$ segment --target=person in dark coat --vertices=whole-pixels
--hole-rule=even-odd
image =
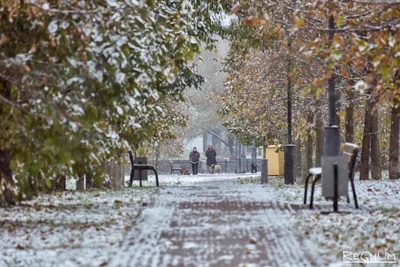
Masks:
[[[211,172],[211,166],[217,164],[216,158],[217,154],[213,147],[210,145],[209,145],[206,151],[207,164],[209,172]]]
[[[197,175],[198,173],[198,167],[200,160],[200,153],[198,152],[196,147],[194,147],[192,151],[191,153],[190,151],[189,160],[191,161],[192,165],[192,169],[193,175]]]

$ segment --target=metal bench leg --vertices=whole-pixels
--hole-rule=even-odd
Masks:
[[[307,198],[308,184],[310,177],[314,176],[311,174],[309,174],[306,179],[305,181],[305,185],[304,198],[304,205],[306,205],[307,200],[306,200]]]
[[[320,179],[321,177],[322,176],[318,174],[315,178],[312,184],[311,196],[310,199],[310,209],[313,209],[313,200],[315,187],[316,181],[317,183]]]
[[[353,196],[356,210],[357,209],[359,209],[357,197],[355,189],[354,180],[352,179],[350,179],[351,184],[353,193]]]
[[[158,173],[157,172],[154,168],[153,170],[155,174],[156,180],[156,186],[159,187]]]
[[[334,212],[338,212],[338,197],[339,199],[338,188],[339,185],[338,180],[338,165],[336,162],[333,167],[334,167],[334,195],[333,206]]]
[[[134,176],[135,169],[134,168],[134,162],[133,155],[132,151],[130,151],[128,152],[129,156],[131,165],[131,172],[130,176],[129,187],[132,187]]]
[[[130,187],[132,187],[133,182],[134,178],[135,169],[133,168],[132,168],[130,177],[129,186]]]

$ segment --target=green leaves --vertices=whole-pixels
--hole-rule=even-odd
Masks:
[[[304,19],[303,19],[299,17],[298,16],[295,20],[295,24],[297,28],[300,28],[304,26],[305,24],[305,23]]]
[[[341,27],[346,20],[346,16],[342,15],[344,16],[340,16],[336,18],[336,25],[339,29]]]
[[[199,87],[203,79],[195,73],[195,66],[191,62],[199,51],[200,43],[213,44],[211,33],[217,23],[212,17],[222,7],[209,0],[209,6],[194,0],[192,4],[197,8],[190,8],[186,1],[148,0],[129,5],[124,0],[114,0],[110,6],[106,0],[81,2],[77,8],[76,3],[69,1],[52,3],[51,8],[58,12],[51,12],[26,4],[6,7],[0,10],[0,29],[12,29],[12,31],[0,31],[0,74],[0,83],[13,87],[11,96],[5,94],[5,89],[0,85],[1,104],[0,117],[2,124],[0,131],[0,147],[10,147],[15,175],[21,182],[36,179],[42,180],[62,174],[73,176],[87,172],[101,174],[100,162],[110,157],[116,157],[129,149],[136,149],[146,142],[151,142],[172,136],[172,128],[177,125],[183,125],[185,120],[179,112],[170,107],[183,100],[182,93],[187,87]],[[24,167],[16,168],[18,160]]]

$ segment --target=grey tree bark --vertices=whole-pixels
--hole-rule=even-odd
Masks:
[[[12,190],[14,185],[14,183],[12,177],[12,171],[10,167],[10,161],[11,163],[10,155],[9,151],[5,149],[1,150],[0,151],[0,206],[11,205],[15,205],[14,195]]]
[[[353,143],[354,141],[354,105],[350,102],[353,100],[354,96],[354,92],[350,90],[347,93],[347,99],[349,103],[348,103],[346,107],[345,128],[345,141],[348,142]]]
[[[369,180],[370,160],[371,135],[372,117],[371,112],[372,108],[372,104],[370,99],[368,99],[366,103],[365,110],[364,126],[364,130],[362,144],[361,153],[360,174],[360,180]],[[371,90],[369,90],[369,95],[371,95]]]
[[[389,179],[400,179],[400,165],[399,161],[400,139],[400,101],[395,101],[392,108],[391,115],[391,130],[390,137],[389,160]]]
[[[315,158],[316,156],[315,162],[316,166],[321,166],[321,158],[323,155],[324,135],[324,124],[322,110],[321,106],[322,104],[321,100],[318,100],[318,102],[317,106],[320,107],[319,110],[316,115],[316,126],[315,130],[316,134],[316,153]]]
[[[313,149],[314,145],[313,142],[313,138],[312,131],[309,131],[307,135],[307,156],[306,164],[307,170],[313,167]],[[313,116],[309,114],[308,119],[309,124],[312,124],[313,122]],[[319,164],[318,166],[320,166]]]
[[[0,141],[4,144],[0,148],[0,206],[11,205],[15,205],[15,197],[13,191],[14,186],[14,182],[12,178],[11,160],[10,149],[6,146],[8,143],[8,138],[3,135],[0,135]],[[8,100],[11,99],[11,84],[7,81],[0,78],[0,93],[2,97]],[[4,112],[7,117],[6,109],[4,111],[4,104],[0,104],[0,116]],[[1,129],[4,133],[8,132],[7,126]]]
[[[122,165],[118,164],[119,163],[115,160],[110,160],[106,163],[108,164],[107,173],[108,175],[111,179],[111,183],[112,187],[116,188],[120,187],[124,185],[124,169]]]
[[[298,138],[296,139],[295,148],[295,172],[296,182],[298,183],[302,181],[302,156],[301,149],[302,143],[300,138]]]
[[[382,178],[381,153],[380,149],[379,128],[379,120],[378,111],[377,109],[370,115],[372,116],[371,121],[371,174],[373,179],[378,180]],[[376,102],[373,103],[376,104]]]

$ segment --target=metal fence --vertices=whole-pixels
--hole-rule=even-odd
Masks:
[[[158,166],[157,170],[159,174],[171,174],[171,162],[173,168],[187,168],[191,173],[191,162],[188,160],[161,160],[158,162]],[[233,173],[237,172],[236,167],[236,160],[224,160],[222,161],[217,161],[217,164],[220,165],[223,173]],[[208,173],[206,162],[202,160],[199,167],[199,173]],[[251,159],[246,159],[246,172],[251,172]],[[127,164],[125,170],[125,175],[129,175],[131,170],[130,164]],[[261,159],[257,159],[257,170],[260,171],[261,169]],[[148,164],[155,166],[155,161],[149,160]],[[179,174],[179,172],[175,171],[174,174]]]

